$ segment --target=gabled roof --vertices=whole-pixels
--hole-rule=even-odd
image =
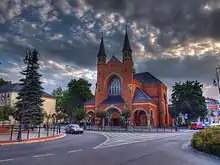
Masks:
[[[114,61],[119,62],[117,63],[121,63],[121,62],[118,58],[113,55],[109,61],[108,62],[108,63]]]
[[[145,91],[140,88],[136,88],[136,90],[132,101],[134,102],[138,101],[136,102],[141,101],[153,101],[154,103],[154,101]]]
[[[163,82],[158,79],[151,74],[152,73],[146,72],[142,72],[144,73],[138,73],[134,75],[134,79],[144,84],[163,84]]]
[[[22,86],[18,83],[13,83],[15,84],[9,83],[8,84],[0,85],[0,93],[4,93],[15,92],[19,92],[22,88]],[[44,92],[43,95],[45,97],[55,98],[55,97],[51,95],[46,92],[42,91]]]
[[[93,99],[90,99],[84,102],[85,105],[91,104],[95,104],[95,98],[91,98]]]
[[[109,97],[100,104],[118,104],[125,103],[125,102],[121,95],[116,95],[118,96],[107,96]]]
[[[17,83],[11,84],[13,83],[7,83],[9,84],[0,85],[0,93],[13,92],[17,92],[21,90],[22,88],[23,87],[19,84]]]

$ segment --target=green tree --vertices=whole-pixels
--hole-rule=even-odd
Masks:
[[[57,120],[61,120],[65,118],[66,114],[61,111],[57,113],[56,118]]]
[[[8,83],[8,81],[7,81],[2,78],[0,78],[0,85],[3,85]]]
[[[182,113],[183,114],[188,114],[188,121],[192,121],[198,119],[196,118],[200,117],[204,118],[207,114],[207,108],[205,102],[205,98],[203,97],[202,84],[201,84],[197,81],[187,81],[183,83],[180,83],[182,82],[177,83],[173,86],[172,93],[171,98],[172,96],[172,106],[175,107],[175,112],[178,114]]]
[[[3,106],[5,107],[1,107],[0,110],[0,121],[9,120],[9,116],[10,116],[14,113],[15,109],[9,106]]]
[[[83,108],[84,104],[85,101],[93,97],[92,93],[90,89],[91,85],[87,80],[80,78],[82,79],[75,80],[77,79],[74,79],[69,82],[67,86],[69,88],[64,92],[62,97],[61,102],[62,111],[68,115],[70,118],[73,114],[73,109],[75,109],[77,107]]]
[[[125,109],[122,113],[122,117],[123,115],[125,122],[125,126],[127,132],[128,124],[128,120],[131,115],[130,111],[127,109]]]
[[[55,89],[52,91],[52,96],[56,97],[56,108],[55,106],[56,112],[62,111],[62,99],[64,91],[63,91],[61,87],[59,87]]]
[[[82,108],[75,108],[73,112],[73,118],[78,124],[81,120],[85,119],[86,115],[86,113],[84,109]]]
[[[99,119],[100,117],[101,124],[100,122],[101,126],[101,129],[103,129],[103,121],[104,119],[107,115],[106,111],[102,110],[98,110],[96,111],[96,115]]]
[[[16,104],[17,109],[14,116],[16,119],[25,125],[37,125],[43,122],[44,117],[44,113],[42,108],[43,102],[42,98],[43,94],[43,89],[41,85],[42,83],[40,80],[41,75],[38,73],[39,67],[39,54],[35,49],[33,50],[27,49],[25,61],[24,59],[25,64],[27,64],[27,68],[23,71],[21,73],[25,78],[20,79],[20,84],[22,88],[19,92],[17,97],[18,101]]]

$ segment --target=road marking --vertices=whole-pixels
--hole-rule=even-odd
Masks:
[[[55,155],[51,153],[52,154],[45,154],[32,156],[35,158],[43,157]]]
[[[102,132],[98,132],[96,133],[102,135],[106,137],[106,140],[102,143],[97,146],[93,147],[93,149],[106,148],[120,146],[128,144],[131,144],[140,142],[144,142],[152,140],[156,140],[166,138],[170,138],[174,136],[178,136],[183,134],[181,133],[174,133],[170,134],[164,133],[118,133]]]
[[[69,153],[72,153],[84,151],[81,149],[77,150],[73,150],[67,152]]]
[[[0,160],[0,163],[11,161],[15,160],[13,159],[7,159],[3,160]]]

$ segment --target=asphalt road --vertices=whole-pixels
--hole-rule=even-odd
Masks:
[[[107,144],[105,136],[87,132],[83,135],[69,135],[62,139],[50,142],[14,146],[0,147],[0,165],[16,165],[20,164],[25,165],[61,165],[65,164],[86,165],[219,165],[220,161],[206,156],[200,155],[189,150],[187,146],[192,135],[192,133],[167,134],[165,135],[160,133],[154,134],[149,133],[144,135],[132,133],[130,134],[123,133],[119,134],[114,133],[106,134],[107,140]],[[145,141],[141,141],[141,139],[148,139]],[[103,148],[100,146],[106,146]],[[133,144],[128,144],[133,142]]]

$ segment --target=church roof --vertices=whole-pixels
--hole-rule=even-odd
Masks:
[[[84,102],[85,105],[90,104],[95,104],[95,98],[91,98],[93,99],[90,99]]]
[[[139,101],[154,101],[145,91],[140,88],[136,88],[136,90],[132,101],[134,102]]]
[[[163,84],[163,82],[158,79],[151,74],[152,73],[146,72],[142,72],[144,73],[138,73],[134,75],[134,79],[144,84]]]
[[[20,83],[15,83],[11,84],[13,83],[7,83],[9,84],[0,85],[0,93],[7,93],[14,92],[18,92],[22,89],[22,85],[18,84]],[[43,96],[46,97],[55,98],[55,97],[51,95],[44,91],[43,92]]]
[[[122,62],[116,57],[115,56],[114,54],[109,61],[109,62],[112,61],[116,61],[120,63]]]
[[[121,95],[116,95],[118,96],[107,96],[109,97],[100,104],[118,104],[125,103],[125,102]]]

